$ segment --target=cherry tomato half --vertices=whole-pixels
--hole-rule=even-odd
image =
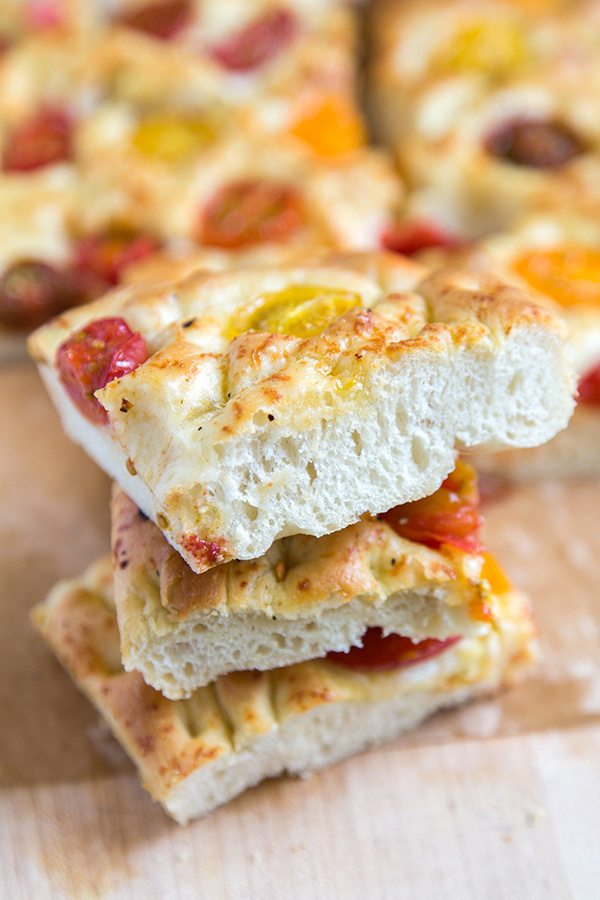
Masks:
[[[415,643],[410,638],[396,634],[384,636],[381,627],[368,628],[363,637],[361,647],[353,647],[347,652],[331,652],[326,655],[327,660],[357,670],[372,672],[404,668],[414,665],[436,656],[460,640],[460,636],[454,636],[441,640],[430,638]]]
[[[459,460],[457,466],[434,494],[419,500],[397,506],[378,517],[388,523],[400,536],[436,549],[447,543],[467,553],[480,553],[484,548],[480,533],[483,522],[478,509],[479,500],[477,488],[476,475],[472,467]]]
[[[577,135],[563,122],[536,119],[518,118],[503,124],[486,139],[485,146],[490,154],[503,160],[521,166],[535,168],[558,168],[584,153],[584,145]]]
[[[296,190],[287,184],[277,182],[245,180],[230,184],[216,194],[205,210],[199,236],[201,244],[228,249],[238,248],[266,242],[284,242],[302,226],[303,213],[301,200]]]
[[[578,386],[579,402],[587,404],[600,404],[600,363],[584,375],[581,379]]]
[[[223,67],[233,72],[249,72],[270,61],[282,52],[294,38],[298,27],[296,18],[289,10],[275,9],[268,12],[213,48],[211,52],[212,57]]]
[[[83,237],[76,244],[74,250],[75,267],[92,273],[106,282],[109,286],[118,284],[127,267],[159,250],[159,242],[150,235],[140,234],[127,229],[112,229],[99,234]]]
[[[191,23],[193,16],[193,9],[191,0],[158,0],[158,2],[150,3],[137,9],[125,11],[116,18],[116,23],[161,40],[169,40],[173,38],[186,28]]]
[[[35,170],[51,164],[68,161],[72,158],[72,121],[64,110],[47,108],[41,110],[34,116],[20,125],[9,135],[3,157],[2,166],[5,172],[22,172]]]
[[[133,332],[122,318],[114,317],[92,322],[66,340],[57,351],[57,366],[61,380],[74,403],[90,421],[101,424],[107,421],[107,413],[93,394],[116,378],[120,378],[134,370],[149,357],[144,337],[138,332]]]
[[[400,223],[387,229],[382,236],[381,241],[383,248],[406,256],[412,256],[421,251],[438,247],[447,248],[457,247],[460,243],[457,239],[444,232],[435,224],[424,221],[414,221],[412,222]]]

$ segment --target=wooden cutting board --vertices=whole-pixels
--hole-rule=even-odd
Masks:
[[[546,658],[529,683],[500,698],[438,717],[404,740],[339,765],[305,782],[283,779],[263,785],[204,820],[183,828],[173,824],[139,787],[133,769],[108,732],[29,627],[28,610],[58,578],[74,573],[108,547],[108,481],[63,435],[33,370],[26,366],[0,372],[0,613],[0,897],[5,898],[261,898],[395,898],[459,900],[599,898],[600,890],[600,482],[553,483],[512,491],[488,506],[488,543],[499,553],[513,579],[533,595]]]

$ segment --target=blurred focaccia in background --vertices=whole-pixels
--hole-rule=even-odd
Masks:
[[[399,211],[403,191],[384,156],[364,147],[365,131],[354,101],[356,57],[354,15],[341,4],[242,3],[238,2],[88,5],[35,4],[5,18],[7,35],[0,58],[0,234],[3,238],[0,259],[0,332],[6,348],[9,334],[32,327],[61,310],[93,298],[120,281],[131,264],[157,251],[181,253],[197,244],[228,249],[291,241],[338,247],[377,247]]]
[[[509,0],[425,0],[421,2],[382,0],[374,7],[371,83],[374,118],[381,137],[394,148],[411,192],[408,211],[409,220],[440,232],[439,240],[464,239],[512,225],[523,212],[551,202],[557,209],[593,198],[600,202],[600,120],[597,113],[600,100],[600,4],[595,0],[516,2]]]

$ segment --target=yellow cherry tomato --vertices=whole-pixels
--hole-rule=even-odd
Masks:
[[[524,279],[530,286],[552,298],[564,306],[570,306],[582,304],[600,304],[600,252],[583,246],[571,246],[546,250],[532,251],[521,255],[513,265],[514,271]]]
[[[443,47],[437,58],[438,68],[459,72],[477,72],[494,77],[503,76],[523,64],[527,57],[527,46],[523,30],[514,22],[497,19],[473,23],[458,31],[448,45]]]
[[[327,287],[307,285],[294,285],[277,292],[262,294],[246,305],[235,311],[231,317],[228,330],[229,339],[249,331],[284,334],[304,338],[312,337],[321,333],[337,318],[352,309],[362,305],[361,297],[355,292]]]
[[[366,137],[362,120],[358,112],[350,101],[334,94],[321,99],[294,123],[290,132],[305,143],[319,156],[325,158],[333,158],[356,149],[365,143]]]
[[[130,140],[135,149],[144,155],[166,163],[177,163],[193,157],[216,138],[216,125],[207,118],[181,116],[166,114],[146,117],[137,126]]]

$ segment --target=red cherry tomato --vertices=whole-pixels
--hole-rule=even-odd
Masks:
[[[248,180],[231,183],[216,194],[206,208],[200,230],[199,238],[201,243],[211,246],[229,249],[243,247],[266,242],[284,242],[302,226],[303,214],[301,200],[296,190],[285,184],[274,182]]]
[[[116,23],[162,40],[170,40],[186,28],[191,23],[193,16],[193,9],[191,0],[160,0],[137,9],[124,12],[117,17]]]
[[[460,243],[457,239],[445,233],[434,224],[423,221],[401,223],[386,230],[382,236],[381,241],[383,248],[406,256],[412,256],[420,251],[438,247],[447,248],[457,247]]]
[[[212,57],[226,69],[237,72],[248,72],[270,61],[285,49],[293,39],[297,31],[297,20],[289,10],[276,9],[266,13],[261,17],[213,48],[211,52]]]
[[[74,251],[75,268],[92,273],[108,285],[118,284],[125,269],[134,263],[150,255],[159,249],[159,242],[149,235],[140,234],[124,229],[115,229],[82,238],[76,243]]]
[[[513,164],[533,168],[554,168],[562,166],[585,152],[583,141],[564,123],[539,119],[518,118],[503,124],[486,139],[485,148],[490,154]]]
[[[28,329],[36,327],[48,319],[78,302],[78,291],[69,274],[43,262],[33,260],[15,263],[4,272],[0,279],[0,323],[6,327],[18,329]]]
[[[9,135],[3,158],[3,169],[8,172],[21,172],[34,170],[48,165],[70,160],[72,156],[72,123],[67,113],[59,109],[46,108],[41,110],[34,116],[19,126]]]
[[[398,506],[381,515],[380,518],[389,524],[400,536],[436,549],[447,543],[467,553],[478,553],[483,551],[484,546],[481,540],[480,532],[483,522],[478,510],[479,499],[477,490],[476,475],[471,466],[459,461],[454,472],[449,475],[438,491],[428,497]]]
[[[148,358],[148,350],[143,336],[137,332],[133,332],[122,318],[115,317],[92,322],[66,340],[58,349],[56,361],[61,380],[74,403],[90,421],[101,424],[107,422],[107,414],[93,394],[116,378],[120,378],[134,370]]]
[[[460,636],[454,636],[441,640],[431,638],[414,643],[410,638],[396,634],[390,634],[384,637],[381,627],[368,628],[363,636],[362,647],[353,647],[347,652],[331,652],[325,657],[330,661],[353,669],[372,672],[409,667],[436,656],[460,640]]]
[[[587,372],[581,379],[578,386],[579,402],[589,404],[600,404],[600,364]]]

